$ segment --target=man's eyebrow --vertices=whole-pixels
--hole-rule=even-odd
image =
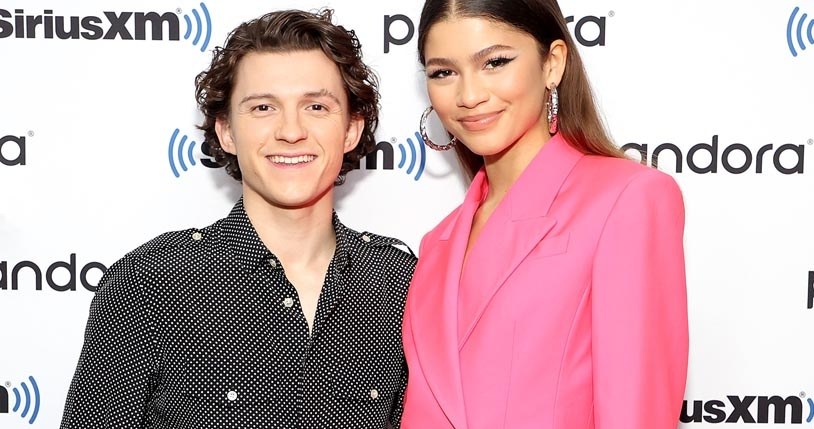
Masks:
[[[280,100],[274,94],[268,93],[259,93],[257,94],[251,94],[246,96],[241,100],[239,104],[241,105],[247,102],[260,99],[266,99],[276,101]]]
[[[336,104],[341,105],[341,103],[338,97],[330,91],[326,89],[322,89],[318,91],[313,91],[307,92],[303,95],[307,98],[317,98],[326,97],[332,99]]]
[[[317,98],[326,97],[332,99],[337,104],[341,104],[341,103],[338,97],[330,91],[325,89],[314,91],[310,91],[303,94],[304,98]],[[278,102],[279,98],[275,95],[271,93],[259,93],[248,95],[241,99],[240,103],[241,105],[247,102],[264,99]]]
[[[496,51],[508,49],[514,49],[510,46],[499,44],[495,44],[477,52],[471,56],[471,61],[478,63]],[[426,62],[426,66],[430,66],[433,65],[443,67],[447,67],[455,65],[455,61],[447,58],[431,58]]]

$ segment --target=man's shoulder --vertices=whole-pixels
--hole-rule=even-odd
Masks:
[[[177,272],[181,268],[194,270],[195,266],[191,261],[200,260],[202,255],[209,254],[214,249],[218,234],[220,220],[204,228],[191,228],[166,232],[151,239],[128,252],[108,268],[99,283],[100,287],[107,285],[120,283],[129,284],[138,279],[152,278],[157,273]]]
[[[347,238],[351,243],[350,249],[357,249],[357,252],[364,257],[382,257],[386,259],[391,263],[405,265],[411,268],[415,265],[417,259],[412,249],[404,242],[398,238],[382,235],[367,231],[360,232],[350,228],[346,227]]]
[[[220,221],[218,221],[204,228],[189,228],[181,230],[169,231],[161,234],[140,245],[126,254],[125,257],[138,258],[162,253],[182,251],[211,243],[217,234]]]
[[[218,241],[221,219],[210,225],[202,228],[190,228],[165,232],[149,240],[126,253],[115,265],[127,265],[156,268],[180,264],[187,259],[197,259],[215,249]]]

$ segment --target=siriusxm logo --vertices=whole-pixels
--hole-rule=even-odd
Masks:
[[[731,395],[727,396],[727,401],[715,400],[704,401],[698,400],[692,402],[684,400],[680,418],[681,423],[758,423],[762,424],[773,423],[783,423],[802,424],[805,415],[805,422],[810,423],[814,421],[814,400],[805,397],[804,392],[797,396],[789,396],[785,398],[778,396],[746,396],[742,397]]]
[[[71,253],[68,262],[58,261],[51,264],[44,269],[32,261],[25,260],[11,266],[8,261],[0,261],[0,291],[10,290],[15,291],[19,290],[21,276],[23,280],[33,278],[36,291],[43,291],[43,272],[45,272],[45,282],[52,290],[60,292],[77,291],[77,279],[86,290],[96,292],[96,282],[89,281],[89,275],[93,270],[97,270],[101,276],[108,270],[101,262],[90,262],[80,267],[77,263],[76,253]],[[67,280],[60,284],[55,276],[59,269],[63,274],[67,272]]]
[[[586,47],[601,46],[605,46],[606,42],[606,33],[607,21],[606,17],[589,15],[590,16],[579,17],[569,16],[565,17],[567,24],[572,24],[571,29],[572,33],[579,44]],[[415,25],[413,20],[409,17],[403,14],[397,14],[393,15],[384,15],[383,19],[384,25],[384,53],[389,53],[392,45],[404,45],[411,41],[415,35]],[[607,16],[612,17],[616,14],[612,11]]]
[[[175,129],[172,134],[168,146],[168,160],[171,171],[176,178],[180,177],[182,173],[197,165],[196,158],[194,154],[197,146],[197,142],[191,139],[186,135],[181,135],[180,129]],[[210,168],[220,168],[211,158],[212,154],[209,149],[208,143],[204,142],[200,147],[203,156],[200,157],[201,164]]]
[[[53,9],[45,9],[40,15],[27,15],[24,9],[14,9],[13,14],[5,9],[0,9],[0,38],[34,39],[39,38],[49,39],[120,40],[131,40],[176,41],[180,40],[181,25],[179,15],[183,12],[179,8],[174,12],[118,12],[106,11],[100,16],[66,16],[55,14]],[[200,2],[200,13],[197,8],[191,11],[192,17],[188,14],[183,14],[185,27],[184,40],[192,39],[192,44],[200,47],[200,52],[206,52],[211,36],[211,17],[205,3]]]
[[[26,136],[21,136],[8,135],[0,137],[0,164],[8,166],[26,165]],[[29,132],[29,136],[33,136],[33,132]]]
[[[398,169],[404,170],[407,175],[412,176],[414,181],[418,181],[421,177],[425,168],[426,154],[426,150],[423,139],[419,133],[415,131],[414,135],[415,141],[409,137],[405,139],[406,143],[399,143],[396,138],[392,138],[389,142],[385,141],[378,142],[375,151],[367,155],[365,159],[365,170],[374,170],[379,168],[379,159],[381,155],[381,168],[385,170],[393,170],[395,167],[395,146],[399,148]],[[360,168],[361,161],[355,167]]]
[[[40,394],[38,386],[33,376],[29,376],[27,380],[20,383],[18,387],[7,381],[0,388],[0,414],[8,414],[11,406],[11,412],[19,415],[22,419],[27,419],[29,424],[34,424],[38,415],[40,406]],[[9,388],[14,398],[13,404],[11,402]]]
[[[798,57],[797,47],[802,51],[807,49],[806,42],[810,45],[814,45],[814,20],[808,18],[807,13],[803,13],[797,21],[797,15],[800,11],[800,7],[795,7],[790,16],[787,24],[786,35],[788,47],[793,57]],[[806,23],[807,18],[808,22]]]
[[[386,170],[400,169],[417,181],[422,177],[426,161],[426,149],[421,135],[416,131],[413,137],[407,137],[403,143],[394,138],[389,141],[381,141],[377,143],[375,151],[367,155],[364,161],[366,170],[375,170],[380,168]],[[180,129],[175,129],[171,135],[168,144],[167,158],[170,169],[175,178],[180,178],[183,173],[198,165],[198,161],[204,166],[210,168],[221,168],[214,160],[208,144],[205,142],[200,145],[186,134],[182,134]],[[361,160],[355,166],[356,170],[361,168]],[[396,148],[398,148],[398,164],[396,164]]]
[[[721,149],[718,135],[713,135],[710,143],[701,143],[691,146],[685,153],[680,147],[672,143],[663,143],[653,147],[645,143],[627,143],[620,148],[626,152],[632,150],[641,155],[641,163],[659,168],[660,164],[660,157],[667,155],[674,163],[674,173],[684,173],[684,161],[691,172],[699,174],[715,174],[724,171],[734,174],[740,174],[751,172],[758,174],[763,174],[764,170],[773,168],[777,172],[787,175],[804,173],[805,151],[805,145],[784,144],[776,147],[772,144],[768,144],[761,147],[755,152],[746,145],[740,143],[728,144]],[[808,144],[814,143],[810,139]]]
[[[200,52],[205,52],[209,44],[211,37],[211,17],[205,3],[201,2],[200,5],[201,11],[200,15],[196,8],[192,10],[193,17],[195,18],[195,24],[194,26],[188,14],[184,14],[184,18],[186,26],[186,31],[184,37],[185,41],[190,39],[194,27],[195,30],[195,36],[192,42],[193,46],[198,46],[204,30],[206,33],[200,47]],[[201,14],[205,20],[205,25],[202,23]]]

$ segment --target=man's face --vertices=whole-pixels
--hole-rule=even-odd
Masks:
[[[238,64],[235,83],[230,101],[229,117],[217,120],[216,130],[224,150],[237,156],[243,178],[244,200],[264,199],[268,204],[283,208],[299,208],[312,206],[321,201],[331,201],[333,187],[343,161],[343,155],[357,146],[364,124],[363,119],[350,117],[348,100],[338,66],[319,49],[284,53],[250,53],[244,56]]]

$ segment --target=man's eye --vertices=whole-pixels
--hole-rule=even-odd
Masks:
[[[271,109],[269,105],[263,104],[255,107],[255,109],[256,111],[265,112],[269,111]]]
[[[310,110],[322,112],[327,110],[326,106],[319,104],[313,104],[309,106],[309,108]]]

